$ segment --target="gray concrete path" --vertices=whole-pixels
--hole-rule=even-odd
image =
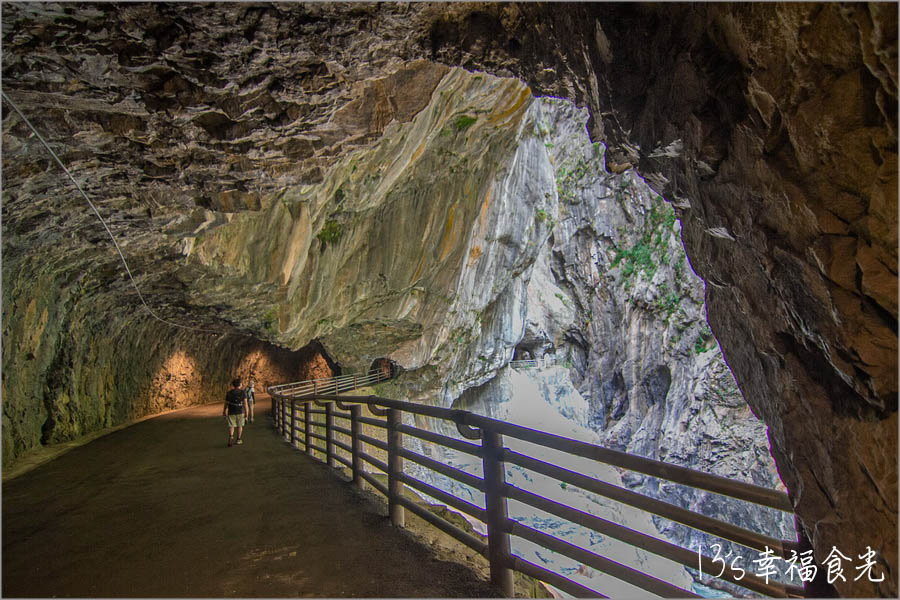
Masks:
[[[219,404],[192,408],[144,421],[78,448],[2,485],[2,596],[11,597],[485,597],[491,594],[488,584],[463,565],[439,560],[405,531],[392,527],[382,510],[338,478],[326,466],[290,449],[272,428],[267,401],[261,401],[257,421],[246,429],[244,445],[226,448],[226,431]]]

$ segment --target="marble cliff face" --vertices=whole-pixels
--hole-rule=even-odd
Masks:
[[[745,400],[766,425],[776,465],[821,560],[833,545],[854,556],[876,547],[889,575],[884,583],[837,582],[843,594],[895,594],[897,491],[897,20],[896,5],[336,4],[331,5],[25,4],[3,5],[3,90],[35,124],[93,199],[118,238],[148,304],[166,318],[217,333],[179,331],[145,314],[98,222],[7,103],[3,107],[3,465],[31,449],[186,402],[202,401],[255,351],[275,378],[294,374],[278,347],[300,349],[316,337],[341,367],[366,369],[374,357],[389,356],[421,377],[409,391],[441,389],[444,401],[487,381],[521,341],[502,332],[529,330],[519,302],[552,230],[545,216],[558,195],[555,172],[528,145],[544,147],[532,94],[565,97],[589,108],[591,136],[607,145],[601,167],[614,174],[632,167],[674,208],[691,268],[704,280],[707,320]],[[616,415],[618,387],[586,376],[579,386],[606,394]],[[609,439],[627,446],[642,427],[632,420]],[[520,80],[463,76],[457,67]],[[583,264],[568,268],[563,281],[584,277]],[[635,303],[655,301],[635,288]]]

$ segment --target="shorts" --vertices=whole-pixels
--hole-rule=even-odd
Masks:
[[[238,427],[243,427],[245,424],[245,416],[242,412],[237,414],[231,414],[227,415],[226,420],[227,425],[231,428]]]

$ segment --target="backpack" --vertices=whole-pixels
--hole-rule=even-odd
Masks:
[[[243,414],[243,404],[245,397],[243,390],[233,389],[226,394],[226,401],[228,404],[228,410],[229,414]]]

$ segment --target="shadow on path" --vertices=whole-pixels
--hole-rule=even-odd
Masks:
[[[491,594],[488,584],[463,565],[439,560],[407,533],[391,526],[385,516],[350,485],[337,479],[326,466],[288,448],[272,427],[267,401],[261,401],[256,422],[245,429],[243,445],[228,448],[220,404],[196,407],[151,419],[96,440],[2,485],[2,596],[153,597],[485,597]]]

